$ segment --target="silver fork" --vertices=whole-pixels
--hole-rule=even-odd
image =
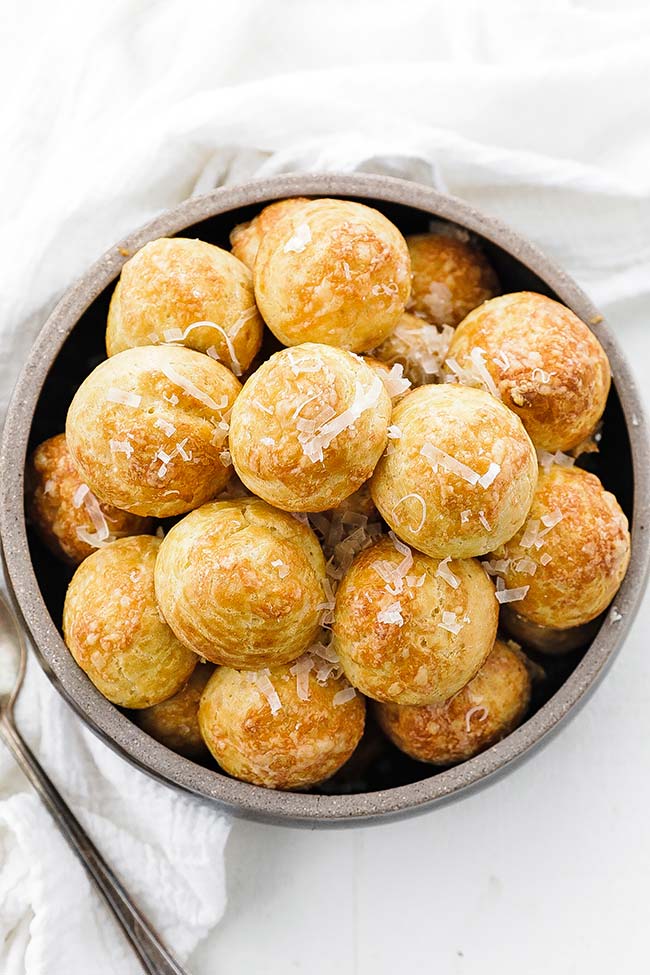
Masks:
[[[23,682],[26,664],[26,645],[22,630],[15,613],[0,593],[0,736],[48,809],[59,829],[95,884],[139,959],[145,972],[151,975],[188,975],[168,951],[151,925],[132,900],[119,880],[105,861],[35,757],[17,730],[14,717],[14,705]]]

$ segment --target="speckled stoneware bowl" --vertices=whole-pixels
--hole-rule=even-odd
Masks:
[[[295,175],[248,183],[187,201],[149,223],[110,249],[66,294],[45,325],[21,374],[9,409],[2,442],[0,520],[7,569],[17,604],[31,633],[43,668],[81,718],[126,759],[163,781],[186,790],[242,816],[279,823],[310,826],[383,821],[430,808],[482,784],[514,764],[548,737],[587,698],[619,648],[642,597],[649,555],[647,531],[650,488],[646,427],[636,387],[612,333],[587,297],[565,273],[514,232],[458,200],[410,182],[370,175]],[[178,234],[200,238],[228,248],[229,229],[258,212],[261,204],[293,195],[336,196],[360,200],[383,211],[405,234],[426,230],[431,217],[451,220],[480,236],[506,292],[529,289],[558,298],[590,324],[609,355],[614,381],[605,414],[601,452],[583,460],[617,496],[632,524],[632,563],[612,610],[605,614],[595,638],[586,650],[543,660],[548,679],[538,685],[530,718],[510,736],[475,758],[450,769],[437,770],[407,758],[381,737],[371,723],[355,756],[334,779],[310,793],[286,793],[267,790],[229,778],[212,765],[200,766],[166,749],[140,730],[127,715],[102,697],[69,655],[59,631],[67,574],[28,532],[23,507],[23,473],[27,449],[63,429],[68,405],[82,379],[104,356],[104,330],[109,297],[126,257],[154,238]]]

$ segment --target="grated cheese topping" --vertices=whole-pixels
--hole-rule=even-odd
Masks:
[[[271,566],[278,569],[278,575],[280,579],[284,579],[289,574],[290,570],[288,566],[280,559],[278,559],[271,562]]]
[[[467,711],[465,717],[465,726],[467,734],[471,732],[471,722],[474,715],[480,715],[477,720],[482,723],[486,720],[489,714],[488,708],[483,705],[477,705],[479,706],[474,706]]]
[[[254,674],[253,679],[259,691],[266,699],[273,715],[283,708],[279,697],[270,679],[270,670],[267,668]]]
[[[549,383],[552,376],[557,374],[554,372],[550,373],[546,371],[539,367],[535,367],[532,371],[531,377],[533,381],[539,380],[539,382],[545,385]]]
[[[357,381],[354,397],[350,406],[340,414],[336,414],[318,427],[319,421],[298,421],[297,425],[299,429],[301,424],[318,424],[313,428],[301,429],[298,439],[305,455],[313,462],[322,461],[324,456],[323,452],[341,432],[353,426],[365,411],[374,407],[377,403],[383,388],[382,380],[377,376],[373,375],[371,384],[366,390]]]
[[[112,540],[112,537],[105,517],[98,500],[92,492],[88,489],[82,494],[82,502],[92,522],[95,532],[88,532],[84,527],[77,527],[76,532],[77,536],[80,540],[93,547],[100,547],[102,544]],[[80,489],[77,489],[76,495]]]
[[[485,364],[486,354],[485,350],[479,347],[474,347],[470,354],[470,359],[480,380],[488,392],[496,398],[501,399],[499,391],[494,381]]]
[[[106,395],[106,400],[135,408],[139,407],[143,398],[138,394],[131,392],[124,391],[114,387],[110,387]]]
[[[306,247],[312,240],[311,229],[305,221],[297,226],[293,234],[285,244],[283,248],[283,253],[302,253]]]
[[[173,436],[176,431],[176,428],[173,423],[167,421],[160,417],[155,420],[154,426],[162,431],[165,435],[169,437]]]
[[[457,589],[460,584],[460,580],[449,567],[451,560],[451,556],[448,556],[440,562],[435,574],[438,577],[440,577],[450,585],[453,589]]]
[[[263,412],[269,415],[274,415],[274,406],[265,406],[257,399],[253,399],[252,401],[255,406]]]
[[[546,528],[550,529],[554,527],[563,519],[563,515],[560,509],[556,508],[552,513],[542,515],[540,520]]]
[[[491,462],[487,472],[478,478],[478,484],[486,490],[494,481],[502,469],[498,463]]]
[[[404,624],[404,619],[401,612],[402,607],[399,601],[395,601],[377,614],[377,621],[381,623],[394,624],[401,626]]]
[[[497,578],[496,585],[496,599],[500,604],[504,604],[519,601],[524,599],[530,588],[528,585],[511,589],[507,589],[502,578]]]
[[[427,506],[423,497],[419,493],[412,492],[401,498],[395,505],[392,510],[392,517],[399,522],[395,515],[396,510],[402,503],[411,498],[417,500],[421,505],[421,517],[419,522],[416,527],[411,526],[410,530],[416,534],[420,532],[426,519],[427,511]]]
[[[554,453],[550,453],[544,450],[537,450],[538,464],[548,473],[553,463],[561,467],[569,468],[575,465],[575,459],[559,450]]]
[[[498,388],[485,364],[486,353],[481,347],[475,347],[471,352],[468,360],[463,366],[453,357],[446,358],[446,365],[452,374],[446,376],[445,381],[452,383],[482,388],[496,398],[501,399]]]
[[[133,445],[127,440],[121,440],[109,439],[109,448],[112,453],[124,453],[128,459],[130,458],[134,451]]]
[[[231,335],[219,324],[209,321],[201,321],[190,324],[184,331],[177,327],[164,330],[163,336],[166,343],[183,342],[194,329],[201,328],[213,328],[221,334],[225,341],[231,362],[231,367],[234,374],[240,376],[243,371],[235,351],[233,340],[239,332],[245,322],[257,315],[257,306],[251,306],[241,313],[231,328]],[[214,344],[205,351],[210,357],[220,361],[220,357]]]
[[[309,672],[314,669],[315,663],[313,657],[305,654],[295,662],[289,671],[296,677],[296,690],[297,696],[300,700],[305,701],[309,700],[310,696],[309,683]]]
[[[172,367],[168,365],[164,365],[161,370],[166,377],[173,383],[183,389],[187,394],[215,412],[219,412],[227,403],[219,404],[209,395]]]
[[[420,450],[420,454],[428,460],[435,474],[440,467],[460,477],[468,483],[474,485],[478,483],[480,475],[469,467],[444,451],[427,441]]]
[[[336,707],[340,706],[355,698],[356,694],[355,688],[350,686],[336,693],[333,698],[333,706]]]
[[[83,483],[78,486],[73,495],[72,502],[74,508],[79,508],[83,502],[86,496],[90,490],[87,484]]]
[[[490,524],[485,515],[483,510],[479,510],[478,516],[481,523],[487,532],[491,532],[492,528]]]
[[[463,627],[464,623],[463,621],[458,621],[456,612],[444,611],[443,610],[441,622],[437,626],[455,635],[457,635]]]
[[[537,563],[529,557],[524,557],[514,563],[514,569],[517,571],[525,574],[534,575],[537,569]]]
[[[390,373],[382,380],[387,392],[391,399],[401,395],[409,389],[411,385],[411,381],[403,376],[404,370],[402,364],[396,362],[391,368]]]

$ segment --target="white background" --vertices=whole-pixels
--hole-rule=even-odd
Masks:
[[[56,295],[108,245],[148,217],[216,180],[292,168],[351,168],[375,154],[416,156],[424,177],[435,163],[451,190],[510,222],[561,261],[599,302],[628,351],[645,395],[650,377],[650,202],[650,11],[642,4],[425,2],[299,2],[50,4],[23,1],[6,4],[0,68],[5,146],[0,172],[0,203],[6,218],[0,236],[0,262],[5,280],[0,309],[9,332],[0,372],[2,398],[28,344]],[[517,975],[638,972],[647,966],[650,775],[650,732],[648,634],[650,609],[646,604],[610,674],[587,706],[544,750],[514,773],[465,800],[403,823],[341,832],[299,831],[235,822],[227,849],[228,908],[220,924],[195,951],[188,966],[199,975],[257,973],[384,975],[397,971]]]

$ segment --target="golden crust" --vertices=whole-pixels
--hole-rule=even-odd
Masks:
[[[214,669],[210,664],[199,664],[195,668],[188,681],[176,694],[164,701],[138,712],[136,719],[139,725],[145,732],[168,748],[189,758],[195,759],[203,757],[207,750],[201,734],[198,719],[198,712],[201,696]]]
[[[306,198],[299,197],[278,201],[267,206],[250,221],[238,225],[231,231],[230,238],[232,253],[252,271],[253,271],[261,239],[278,221],[281,217],[310,201]]]
[[[330,778],[351,756],[362,736],[365,717],[365,701],[358,695],[340,704],[335,704],[336,695],[348,687],[346,680],[330,678],[323,686],[308,674],[309,700],[301,700],[297,693],[297,679],[287,665],[272,669],[266,677],[279,699],[281,707],[274,715],[268,700],[254,677],[228,668],[217,668],[202,697],[199,713],[199,721],[203,736],[214,757],[226,772],[238,778],[264,787],[285,790],[303,789]]]
[[[337,590],[334,618],[334,645],[349,682],[367,696],[380,701],[390,701],[405,705],[440,703],[449,699],[475,675],[494,645],[498,620],[498,608],[492,584],[476,560],[456,560],[445,565],[458,582],[457,589],[439,574],[440,561],[415,552],[401,591],[399,585],[385,582],[385,562],[396,569],[405,557],[387,537],[357,556]],[[403,623],[380,621],[379,616],[399,610]],[[461,626],[456,634],[439,625]]]
[[[139,515],[165,517],[183,513],[214,497],[226,485],[232,470],[227,452],[228,416],[241,385],[231,372],[219,363],[192,350],[167,346],[148,346],[124,351],[101,363],[82,383],[69,408],[66,425],[67,446],[84,480],[102,501]],[[136,406],[113,401],[125,394]]]
[[[290,511],[321,511],[336,506],[369,478],[386,444],[392,404],[383,384],[361,358],[339,349],[309,343],[299,347],[283,350],[270,357],[247,382],[233,409],[231,421],[230,448],[237,474],[251,491],[277,507]],[[356,404],[362,411],[355,421],[331,437],[326,435],[337,418]],[[322,461],[318,452],[319,443],[322,448]]]
[[[28,460],[25,473],[26,489],[26,509],[29,522],[44,543],[56,557],[75,566],[97,549],[98,545],[92,545],[79,536],[78,531],[93,536],[97,530],[87,508],[89,504],[97,504],[104,517],[110,540],[131,535],[150,533],[154,525],[153,520],[137,516],[96,500],[89,490],[84,500],[75,503],[77,493],[84,483],[77,470],[68,451],[64,434],[59,434],[41,443],[32,453]]]
[[[507,543],[495,551],[494,560],[505,560],[507,566],[502,574],[507,589],[529,587],[525,597],[508,606],[519,615],[541,626],[562,630],[582,625],[597,617],[611,603],[623,579],[630,559],[630,541],[627,519],[613,495],[605,490],[596,476],[576,467],[566,468],[554,465],[547,471],[541,471],[528,519],[519,532]],[[550,528],[540,519],[549,518],[554,523],[559,515],[560,520]],[[537,565],[532,576],[528,564],[531,560]],[[539,538],[539,548],[535,545],[534,538]]]
[[[483,253],[476,245],[443,232],[409,236],[407,240],[412,269],[411,295],[407,307],[433,324],[456,326],[472,309],[499,293],[499,282],[493,269]]]
[[[529,510],[537,477],[537,463],[534,449],[519,419],[502,404],[483,391],[463,386],[446,384],[423,386],[411,392],[394,408],[391,422],[402,432],[378,463],[370,483],[372,496],[381,514],[399,537],[431,556],[465,558],[485,554],[512,536],[522,524]],[[498,471],[486,488],[465,478],[487,475],[491,464],[497,465]],[[448,468],[454,459],[471,470],[464,477]],[[435,453],[424,456],[432,448],[449,456],[445,460]]]
[[[446,765],[464,761],[483,751],[505,737],[520,724],[529,706],[531,693],[531,680],[523,654],[497,639],[492,651],[475,677],[451,699],[443,704],[417,707],[406,707],[391,703],[377,704],[375,712],[381,727],[395,745],[416,760],[438,765]]]
[[[77,569],[67,591],[63,614],[63,629],[65,642],[77,663],[104,696],[117,705],[129,708],[145,708],[171,697],[185,684],[198,661],[198,657],[178,640],[164,621],[157,607],[154,590],[154,567],[161,541],[154,536],[140,535],[117,540],[88,556]]]
[[[284,345],[296,345],[308,341],[337,346],[358,352],[374,348],[392,331],[404,309],[410,288],[410,263],[406,244],[398,229],[379,212],[361,204],[342,200],[318,199],[287,211],[266,233],[260,243],[254,270],[255,295],[261,312],[270,329]]]
[[[223,363],[238,376],[247,370],[262,343],[263,323],[255,303],[251,274],[248,268],[229,252],[201,240],[160,238],[147,244],[125,263],[111,300],[107,322],[106,345],[109,357],[132,347],[164,343],[169,337],[164,333],[178,328],[182,334],[197,323],[214,323],[191,329],[178,343],[200,352],[206,352]]]
[[[403,365],[404,375],[415,387],[437,381],[451,336],[451,329],[432,324],[415,315],[406,312],[401,317],[395,329],[372,354],[377,359],[390,365],[397,363]]]
[[[288,662],[300,656],[316,638],[319,628],[319,607],[324,601],[322,584],[325,577],[325,562],[317,540],[311,529],[254,497],[237,500],[214,502],[197,509],[173,527],[164,539],[156,569],[156,594],[162,613],[180,640],[211,662],[244,669],[254,669]]]
[[[485,366],[493,380],[505,405],[519,415],[536,447],[552,452],[574,448],[592,433],[604,411],[611,381],[610,368],[605,351],[591,331],[571,310],[547,297],[530,292],[520,292],[495,298],[473,311],[459,326],[450,344],[449,355],[462,367],[471,366],[470,353],[477,348],[485,352]]]

